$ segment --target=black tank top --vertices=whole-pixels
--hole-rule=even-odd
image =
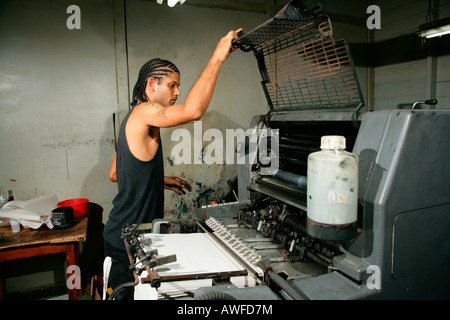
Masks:
[[[116,248],[125,250],[124,242],[121,238],[122,229],[128,225],[152,222],[154,219],[163,218],[164,200],[164,173],[162,148],[160,139],[157,150],[153,158],[148,161],[142,161],[136,158],[129,149],[125,133],[126,124],[133,108],[126,115],[121,125],[118,138],[116,164],[116,174],[118,186],[118,192],[113,201],[113,206],[104,230],[104,240]]]

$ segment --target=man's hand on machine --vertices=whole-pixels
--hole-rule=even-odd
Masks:
[[[178,177],[165,177],[164,180],[164,188],[175,192],[179,195],[183,194],[183,196],[186,192],[184,190],[184,189],[188,190],[190,192],[192,189],[191,185],[184,180]]]

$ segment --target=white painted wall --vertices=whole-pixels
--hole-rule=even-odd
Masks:
[[[0,186],[6,191],[12,189],[17,200],[26,200],[48,194],[56,194],[60,200],[71,198],[85,197],[102,205],[110,202],[114,188],[106,182],[113,146],[113,130],[111,118],[116,105],[115,64],[111,1],[103,0],[89,1],[85,0],[75,1],[81,8],[81,30],[69,30],[66,25],[68,15],[65,10],[74,1],[31,1],[18,0],[0,2],[0,109],[1,115],[0,138]]]
[[[436,88],[437,98],[439,102],[439,108],[450,108],[450,55],[438,58],[437,65],[437,81]]]

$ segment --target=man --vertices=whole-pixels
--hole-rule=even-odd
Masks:
[[[133,91],[132,109],[127,113],[121,125],[119,133],[117,151],[110,169],[109,179],[118,182],[118,192],[113,201],[113,208],[110,214],[104,230],[105,248],[105,255],[111,257],[112,263],[109,278],[109,285],[113,290],[123,283],[134,282],[133,274],[129,269],[129,263],[121,235],[122,229],[128,225],[152,222],[155,218],[163,218],[164,198],[164,188],[175,191],[177,194],[184,193],[184,189],[191,191],[191,186],[185,181],[177,177],[164,177],[162,149],[160,137],[160,128],[171,127],[199,120],[206,110],[210,102],[221,66],[235,48],[232,41],[238,38],[237,33],[243,29],[230,32],[220,40],[210,60],[186,98],[184,103],[176,105],[176,101],[179,96],[180,75],[178,69],[169,61],[158,59],[149,60],[141,69],[138,80]],[[134,287],[121,290],[115,299],[133,299],[134,293]]]

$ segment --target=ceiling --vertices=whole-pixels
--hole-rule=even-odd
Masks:
[[[266,14],[266,19],[270,19],[287,4],[291,0],[186,0],[183,5],[210,8],[233,10],[261,13]],[[325,12],[335,22],[342,22],[355,25],[365,25],[365,21],[360,17],[348,14],[326,12],[326,9]],[[329,1],[319,1],[327,4]],[[329,8],[329,5],[325,6]],[[345,4],[343,4],[344,8]]]

